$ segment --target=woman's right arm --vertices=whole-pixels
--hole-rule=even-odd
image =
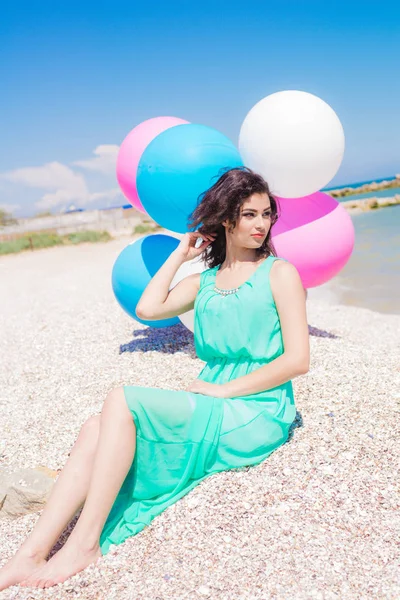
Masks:
[[[136,308],[136,313],[138,317],[144,320],[158,320],[172,318],[193,309],[195,299],[200,286],[200,273],[194,273],[184,278],[169,291],[169,287],[178,269],[184,261],[182,255],[174,251],[152,278],[144,291]]]
[[[136,308],[136,315],[143,320],[158,320],[172,318],[193,309],[196,296],[200,286],[200,273],[194,273],[184,278],[170,291],[169,287],[178,269],[184,262],[192,260],[200,255],[214,239],[214,234],[203,235],[198,232],[191,232],[184,235],[179,245],[171,254],[147,285]],[[195,247],[200,238],[202,242],[198,247]]]

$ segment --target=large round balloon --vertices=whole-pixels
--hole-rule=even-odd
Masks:
[[[325,193],[319,192],[307,197],[289,199],[278,198],[280,206],[280,217],[272,229],[272,240],[278,256],[285,258],[295,266],[299,272],[304,287],[309,288],[318,286],[326,282],[339,273],[349,259],[354,247],[354,227],[350,216],[342,205]]]
[[[200,273],[209,268],[199,256],[191,261],[187,261],[182,264],[177,271],[171,283],[170,289],[171,289],[186,277],[192,274],[196,273]],[[183,324],[194,334],[194,308],[185,313],[179,315],[178,317]]]
[[[245,165],[263,176],[270,185],[272,193],[285,198],[302,197],[314,193],[327,185],[337,172],[342,161],[344,150],[344,132],[339,119],[331,107],[317,96],[301,91],[289,90],[272,94],[259,101],[248,113],[241,127],[239,139],[239,149]]]
[[[116,172],[117,179],[122,191],[125,196],[133,206],[143,213],[146,213],[138,194],[136,182],[138,164],[145,149],[152,140],[161,133],[172,127],[188,123],[189,122],[175,117],[155,117],[147,120],[141,123],[130,132],[123,141],[120,147],[117,159]]]
[[[146,147],[139,162],[137,178],[137,187],[140,199],[147,213],[161,226],[171,231],[182,233],[188,232],[187,220],[197,205],[199,196],[215,183],[221,173],[221,169],[244,166],[238,151],[230,140],[216,129],[194,123],[170,128],[159,135]]]
[[[117,300],[125,312],[136,320],[143,324],[158,328],[174,325],[180,322],[178,317],[168,319],[147,321],[139,318],[136,314],[136,307],[147,285],[172,252],[179,245],[180,241],[172,236],[160,234],[152,234],[141,238],[126,246],[119,255],[112,270],[112,287]]]

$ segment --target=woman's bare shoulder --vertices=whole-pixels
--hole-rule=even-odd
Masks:
[[[294,291],[300,288],[304,290],[303,285],[298,270],[293,264],[286,260],[275,260],[271,268],[270,277],[271,287],[276,290],[283,289],[289,292]]]
[[[276,257],[271,267],[271,275],[275,278],[287,278],[294,277],[299,274],[295,266],[291,263],[285,259],[279,258],[281,257]]]

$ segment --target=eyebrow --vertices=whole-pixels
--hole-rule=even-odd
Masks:
[[[246,208],[241,212],[249,211],[254,212],[258,212],[254,209],[250,208]],[[271,208],[271,206],[270,206],[266,208],[265,208],[263,212],[266,210],[270,210]]]

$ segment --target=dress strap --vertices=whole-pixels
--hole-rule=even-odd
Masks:
[[[270,255],[268,258],[267,263],[267,269],[268,273],[270,271],[273,264],[276,260],[282,260],[286,262],[288,262],[287,259],[286,259],[282,257]]]
[[[214,268],[209,268],[200,273],[200,289],[211,280],[210,279],[211,274],[215,272],[216,268],[217,267],[212,267]]]
[[[265,274],[268,281],[270,280],[270,273],[272,266],[277,260],[281,260],[287,262],[288,262],[287,259],[277,256],[270,255],[266,261],[264,276],[265,278]]]
[[[265,281],[265,279],[269,280],[269,273],[272,267],[273,263],[277,260],[287,260],[280,257],[276,257],[272,255],[269,255],[268,257],[264,259],[262,263],[256,269],[251,277],[251,279],[257,275],[260,275]]]
[[[271,287],[270,274],[271,269],[273,264],[278,260],[282,260],[288,263],[287,259],[270,255],[266,261],[265,270],[262,279],[267,290],[267,296],[272,305],[276,308],[275,303],[273,296]]]

